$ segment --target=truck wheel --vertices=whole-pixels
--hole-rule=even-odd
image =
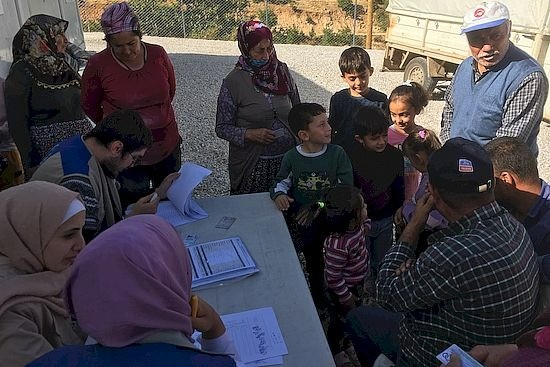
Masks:
[[[429,77],[427,66],[427,60],[423,57],[416,57],[409,61],[409,62],[405,68],[404,73],[403,80],[406,81],[407,80],[416,82],[423,86],[429,95],[433,92],[437,83],[437,79]]]

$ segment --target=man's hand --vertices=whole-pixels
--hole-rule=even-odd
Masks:
[[[393,217],[394,223],[397,227],[402,228],[406,225],[403,215],[403,206],[399,207],[394,215],[394,219]]]
[[[518,351],[517,345],[513,344],[504,344],[502,345],[479,345],[474,347],[469,353],[475,360],[481,363],[486,367],[497,367],[499,366],[514,353]],[[449,363],[445,365],[441,365],[441,367],[461,367],[462,364],[459,356],[453,354]]]
[[[426,193],[421,199],[417,201],[415,210],[409,222],[403,230],[399,240],[400,241],[408,244],[415,248],[418,241],[419,234],[424,228],[428,218],[430,212],[433,208],[433,198],[430,193]]]
[[[157,210],[159,199],[158,197],[153,199],[154,193],[152,193],[138,200],[133,206],[128,216],[132,216],[142,214],[155,214]]]
[[[276,137],[272,130],[265,128],[259,128],[255,129],[247,129],[245,132],[245,140],[262,144],[269,144],[274,141]]]
[[[202,338],[207,339],[213,339],[218,337],[222,335],[226,330],[224,325],[218,313],[205,301],[201,298],[197,296],[198,298],[198,308],[196,317],[191,317],[192,327],[198,331],[202,332]]]
[[[294,201],[294,199],[285,194],[280,194],[282,195],[277,196],[274,201],[276,205],[279,210],[284,211],[288,210],[290,206]]]
[[[175,172],[166,176],[162,182],[159,186],[155,191],[158,195],[160,200],[162,200],[166,199],[166,195],[168,190],[174,181],[178,179],[179,178],[181,174],[179,172]]]
[[[411,218],[410,222],[416,225],[420,225],[424,226],[426,224],[429,214],[433,210],[434,204],[432,195],[427,191],[416,203],[415,209]]]
[[[501,345],[479,345],[474,347],[469,353],[473,358],[481,363],[487,367],[497,367],[499,366],[514,353],[517,352],[518,349],[516,344],[503,344]]]
[[[395,270],[395,275],[398,276],[404,273],[413,265],[414,265],[415,261],[414,259],[408,259],[400,265],[400,267]]]

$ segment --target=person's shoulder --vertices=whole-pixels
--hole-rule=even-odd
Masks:
[[[53,319],[54,315],[50,308],[43,302],[35,301],[28,301],[15,304],[5,310],[0,317],[0,325],[3,324],[8,323],[12,320],[24,318],[32,322],[37,323],[45,319]]]
[[[163,46],[156,44],[149,43],[143,42],[146,45],[148,54],[154,57],[155,56],[163,56],[167,55],[167,53]]]
[[[92,64],[102,62],[106,59],[108,58],[112,58],[112,56],[109,48],[106,48],[90,56],[88,60],[88,66],[91,62]]]
[[[336,92],[332,95],[331,99],[335,101],[343,101],[347,99],[350,99],[351,96],[350,95],[349,88],[345,88],[341,90]]]
[[[330,143],[328,144],[327,145],[327,153],[334,153],[341,154],[345,154],[345,150],[339,145]]]
[[[369,90],[365,96],[362,96],[366,99],[375,102],[387,102],[387,98],[388,99],[386,94],[375,89],[369,86]]]
[[[385,148],[384,153],[385,153],[393,158],[397,158],[401,160],[403,159],[403,154],[400,149],[388,143]]]

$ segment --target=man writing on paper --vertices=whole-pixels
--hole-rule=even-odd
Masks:
[[[151,133],[137,112],[129,110],[119,110],[108,116],[86,135],[72,137],[61,142],[53,148],[34,174],[31,180],[49,181],[60,185],[79,193],[86,207],[86,220],[82,231],[87,243],[98,234],[123,218],[123,211],[118,192],[118,184],[115,179],[121,171],[137,164],[144,155],[147,149],[152,143]],[[179,173],[173,173],[165,179],[156,191],[158,198],[153,198],[154,193],[141,198],[134,205],[129,215],[144,214],[155,214],[159,199],[166,199],[166,192],[173,180],[179,177]]]

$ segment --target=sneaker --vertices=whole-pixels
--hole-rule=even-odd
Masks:
[[[333,356],[335,363],[336,367],[354,367],[354,366],[345,351],[342,351]]]

